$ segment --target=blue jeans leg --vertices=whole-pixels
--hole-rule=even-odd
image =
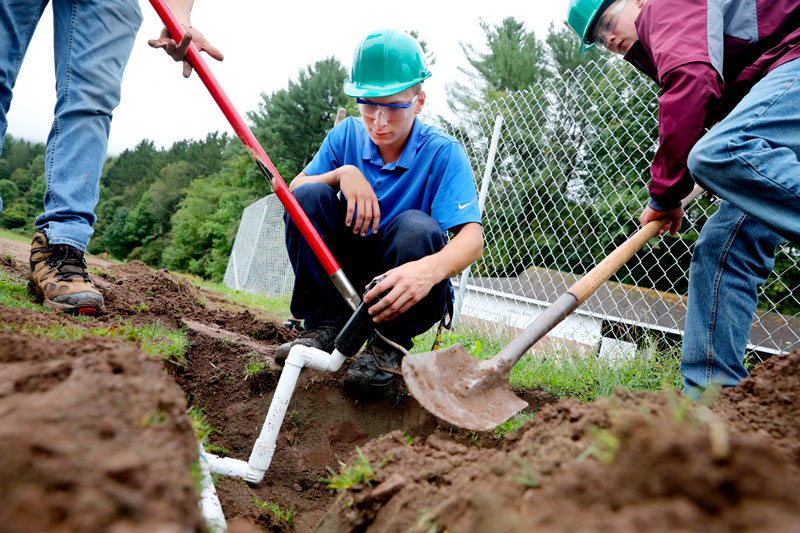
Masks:
[[[0,153],[2,149],[2,142],[8,128],[7,114],[10,108],[12,97],[12,91],[17,81],[18,73],[36,27],[48,0],[7,0],[0,3]]]
[[[57,100],[52,128],[48,137],[45,158],[46,187],[43,213],[36,220],[37,229],[44,231],[50,243],[71,245],[85,251],[93,232],[92,226],[96,220],[94,209],[98,201],[100,176],[105,159],[112,112],[119,103],[121,81],[142,17],[137,0],[53,0],[55,61]]]
[[[342,327],[352,312],[331,281],[329,276],[296,226],[284,212],[287,251],[295,276],[295,280],[290,309],[295,317],[304,319],[307,327],[328,326]],[[345,248],[343,244],[344,218],[339,200],[334,189],[324,183],[311,183],[295,188],[293,193],[300,206],[352,283],[356,292],[361,292],[361,287],[349,275],[342,265],[342,259]]]
[[[800,60],[796,59],[775,69],[756,84],[748,94],[727,117],[709,131],[695,146],[689,155],[688,166],[694,178],[722,198],[793,243],[800,244],[800,132]]]
[[[381,239],[378,257],[380,268],[376,275],[397,267],[403,264],[429,256],[441,250],[446,244],[441,230],[435,219],[420,210],[410,210],[402,213],[390,221],[388,225],[381,230]],[[379,326],[380,331],[388,337],[409,348],[413,345],[412,338],[426,331],[442,318],[446,305],[452,310],[451,286],[449,280],[443,280],[432,288],[428,294],[407,311],[398,317]]]
[[[751,217],[724,200],[719,209],[706,223],[695,246],[691,264],[688,303],[682,353],[681,368],[685,392],[696,399],[712,383],[732,387],[749,374],[742,363],[758,299],[757,290],[764,282],[773,268],[776,248],[785,239]]]

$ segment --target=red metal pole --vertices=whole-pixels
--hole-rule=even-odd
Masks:
[[[187,52],[187,58],[219,106],[252,158],[265,174],[276,195],[300,231],[329,276],[337,274],[341,269],[316,230],[293,196],[257,140],[215,78],[194,44],[192,43]],[[175,40],[179,43],[185,32],[179,21],[164,0],[149,0]]]

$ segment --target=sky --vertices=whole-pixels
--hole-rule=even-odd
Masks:
[[[551,22],[559,24],[565,19],[568,0],[521,2],[517,0],[414,2],[410,3],[301,0],[292,2],[274,2],[267,0],[196,0],[191,21],[226,57],[222,63],[204,56],[212,71],[240,114],[257,109],[262,93],[270,94],[287,86],[290,79],[296,79],[300,70],[321,59],[334,55],[349,69],[354,48],[369,31],[383,27],[417,30],[437,59],[431,69],[434,75],[423,84],[427,94],[426,112],[452,117],[446,103],[446,86],[454,81],[466,81],[458,69],[469,66],[458,42],[471,44],[481,51],[486,40],[479,21],[495,25],[512,15],[540,38],[544,37]],[[144,20],[124,75],[121,104],[114,113],[109,142],[109,154],[117,154],[147,138],[162,149],[181,139],[202,139],[211,131],[234,132],[196,74],[187,80],[182,77],[180,64],[174,62],[162,51],[150,48],[146,41],[158,37],[162,24],[148,1],[140,0]],[[19,74],[9,114],[8,132],[16,138],[44,142],[49,132],[55,100],[51,11],[48,6],[35,33]]]

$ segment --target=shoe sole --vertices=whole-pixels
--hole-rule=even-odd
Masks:
[[[62,304],[53,301],[45,297],[43,292],[39,290],[30,280],[28,283],[28,291],[42,300],[42,304],[46,307],[64,312],[68,314],[79,315],[97,315],[105,312],[105,306],[98,306],[94,303],[80,304],[76,305]]]

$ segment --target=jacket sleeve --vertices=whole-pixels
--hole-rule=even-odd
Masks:
[[[662,91],[659,97],[659,144],[651,168],[650,197],[649,206],[659,211],[668,211],[679,207],[681,200],[691,192],[694,182],[687,167],[687,161],[690,150],[701,137],[712,113],[719,103],[723,87],[721,79],[711,64],[703,62],[693,62],[679,66],[661,76]]]

